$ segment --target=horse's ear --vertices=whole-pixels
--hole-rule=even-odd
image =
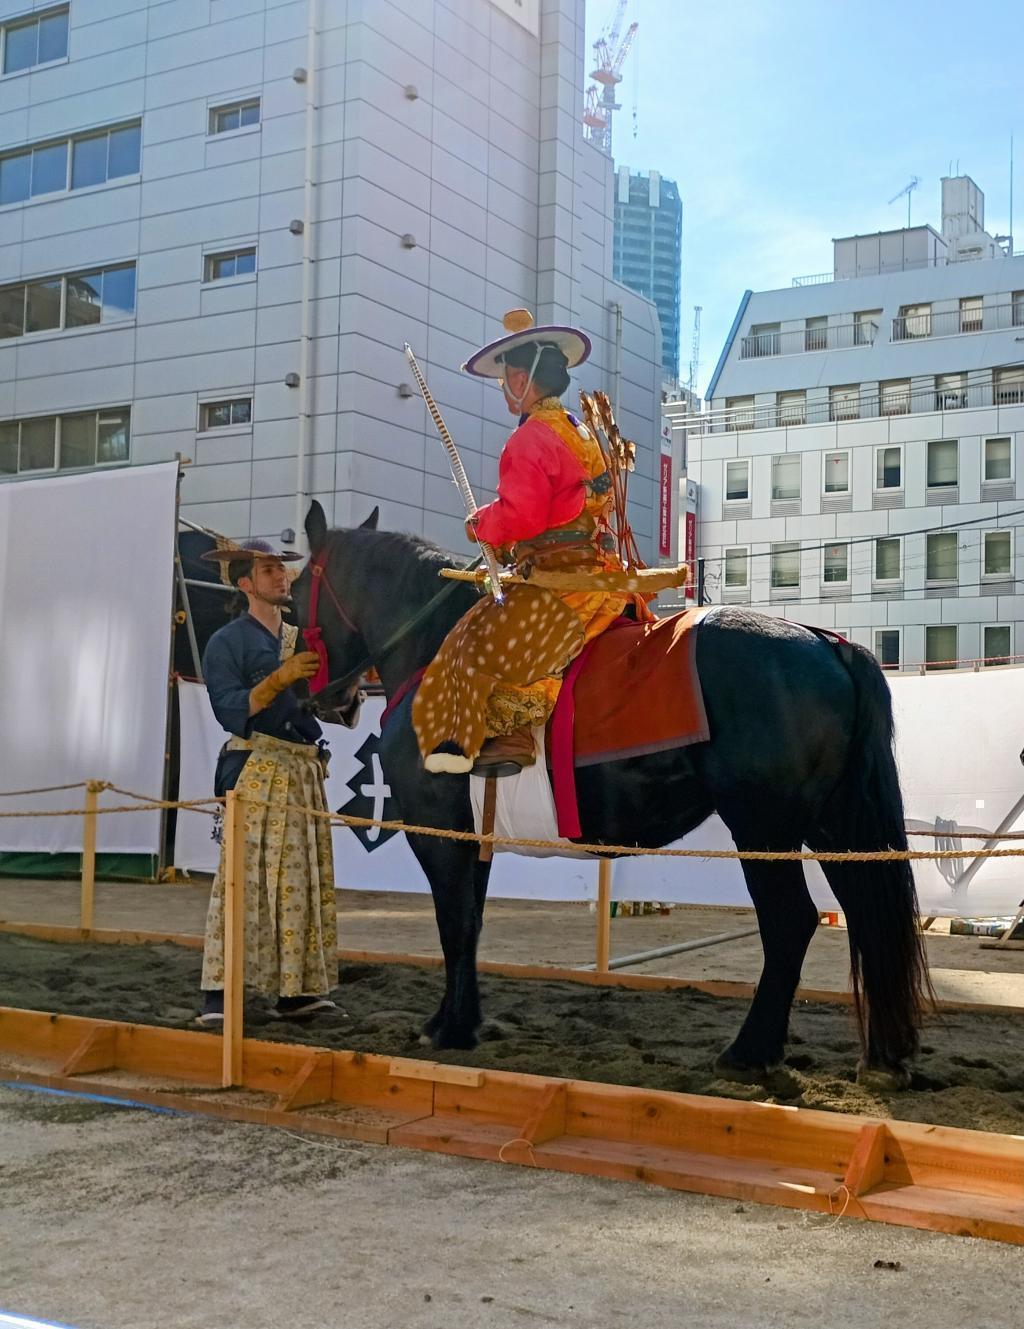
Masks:
[[[376,530],[378,526],[379,514],[379,506],[376,506],[371,513],[360,525],[360,529]]]
[[[305,529],[311,554],[315,556],[321,551],[326,543],[328,532],[326,518],[323,508],[317,500],[313,500],[305,518]]]

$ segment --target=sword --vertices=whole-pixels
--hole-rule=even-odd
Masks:
[[[404,347],[405,354],[429,412],[448,456],[454,481],[462,496],[468,516],[474,516],[478,507],[456,446],[432,396],[410,345],[406,343]],[[497,559],[491,546],[479,539],[479,546],[487,572],[487,578],[493,598],[499,604],[504,602],[504,595],[501,587]]]

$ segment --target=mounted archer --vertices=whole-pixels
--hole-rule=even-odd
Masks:
[[[527,310],[514,310],[505,316],[506,335],[477,351],[462,368],[468,373],[498,380],[510,413],[519,415],[519,426],[506,442],[500,460],[496,500],[468,515],[467,534],[513,565],[518,575],[503,597],[480,600],[451,631],[421,682],[413,705],[413,722],[426,769],[433,773],[513,774],[536,761],[534,731],[550,717],[566,665],[594,638],[629,610],[640,620],[652,617],[643,597],[630,589],[619,552],[624,537],[632,545],[613,474],[615,459],[604,452],[595,431],[567,411],[559,399],[569,386],[569,371],[587,360],[592,345],[584,332],[566,325],[535,327]]]

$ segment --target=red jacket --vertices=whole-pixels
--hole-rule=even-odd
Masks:
[[[478,510],[477,535],[485,543],[498,547],[532,539],[546,531],[565,525],[578,517],[584,508],[586,471],[550,426],[529,418],[509,438],[500,457],[496,500]]]

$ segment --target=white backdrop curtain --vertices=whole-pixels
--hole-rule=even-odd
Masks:
[[[912,848],[968,848],[981,842],[960,840],[958,831],[995,829],[1024,797],[1024,774],[1018,756],[1024,737],[1024,668],[1010,668],[972,673],[891,677],[897,724],[897,748],[909,827],[942,831],[942,838],[912,837]],[[750,905],[738,861],[643,857],[621,859],[614,864],[614,898],[682,903]],[[919,862],[914,869],[923,914],[952,915],[1012,915],[1021,897],[1024,859],[989,859],[965,887],[956,881],[968,861]],[[388,820],[400,816],[375,756],[382,702],[370,700],[356,730],[328,729],[333,755],[327,793],[331,809]],[[403,836],[337,829],[334,838],[337,883],[346,888],[406,891],[427,891],[427,883]],[[594,862],[552,858],[543,860],[502,852],[495,855],[489,893],[496,897],[581,900],[595,897],[597,874]],[[183,800],[210,796],[216,754],[223,739],[201,686],[180,683]],[[218,860],[208,817],[185,813],[180,817],[176,865],[212,873]],[[676,847],[733,848],[732,839],[718,818],[711,818]],[[815,901],[821,909],[837,907],[819,867],[811,862],[806,875]],[[1005,829],[1024,829],[1024,813],[1018,811]]]
[[[98,779],[159,797],[162,788],[171,618],[177,463],[0,484],[0,790],[7,791]],[[0,818],[0,851],[81,851],[81,818]],[[159,839],[159,812],[99,817],[97,845],[100,852],[156,853]],[[83,802],[83,790],[0,800],[0,811],[63,809]],[[125,799],[105,794],[100,804],[124,803]]]

